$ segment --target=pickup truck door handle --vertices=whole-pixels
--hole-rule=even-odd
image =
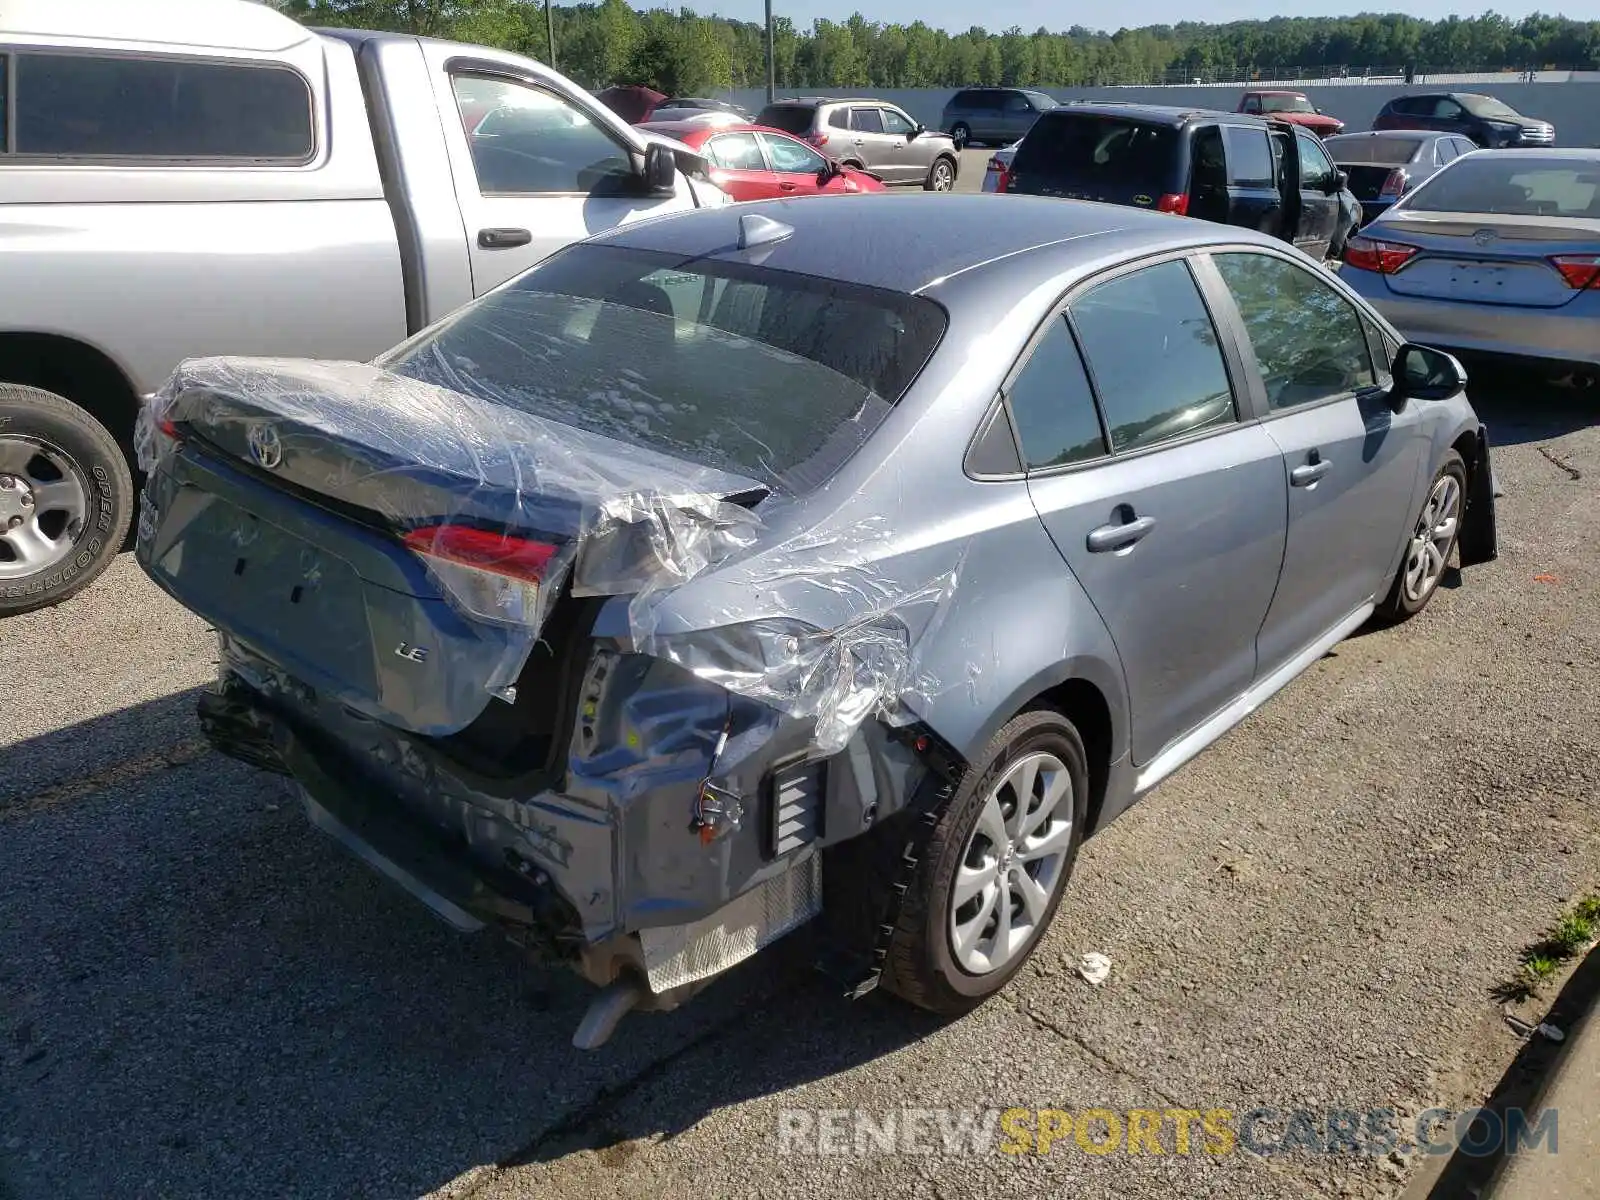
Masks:
[[[526,229],[510,227],[480,229],[476,238],[480,247],[487,249],[513,248],[528,245],[532,240],[530,231]]]
[[[1154,518],[1146,516],[1120,523],[1105,524],[1092,530],[1087,536],[1087,547],[1090,552],[1104,552],[1120,550],[1131,546],[1147,535],[1155,526]]]
[[[1294,487],[1309,487],[1325,476],[1331,468],[1331,463],[1313,451],[1306,463],[1292,469],[1290,473],[1290,482]]]

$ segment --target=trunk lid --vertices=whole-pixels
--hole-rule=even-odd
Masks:
[[[1382,187],[1393,171],[1406,169],[1402,164],[1387,165],[1383,164],[1356,164],[1338,163],[1339,169],[1345,171],[1349,179],[1349,190],[1357,200],[1372,201],[1378,199]]]
[[[749,539],[760,522],[750,509],[769,493],[756,482],[360,364],[202,360],[184,365],[149,417],[178,437],[143,431],[157,451],[139,531],[140,563],[165,591],[286,673],[372,717],[416,733],[446,737],[476,722],[494,697],[513,703],[533,646],[543,638],[588,638],[589,629],[552,615],[568,595],[624,594],[678,579]],[[495,553],[463,558],[438,530],[460,530]],[[491,599],[457,582],[464,573],[478,586],[489,562]],[[535,565],[502,587],[502,571],[526,562],[531,546]],[[558,662],[569,647],[545,644],[541,650]]]
[[[1394,209],[1364,231],[1368,236],[1416,247],[1420,253],[1399,271],[1385,277],[1389,289],[1397,295],[1519,307],[1558,308],[1570,302],[1581,293],[1568,285],[1550,259],[1557,255],[1592,254],[1600,250],[1600,219],[1490,214],[1437,213]]]

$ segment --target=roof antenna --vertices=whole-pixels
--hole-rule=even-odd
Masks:
[[[792,235],[794,231],[793,227],[757,213],[744,213],[739,220],[739,231],[737,248],[742,250],[778,242]]]

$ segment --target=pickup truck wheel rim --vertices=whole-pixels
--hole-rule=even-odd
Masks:
[[[1012,763],[987,795],[963,853],[950,890],[948,928],[957,964],[970,975],[985,975],[1002,969],[1030,947],[1063,877],[1065,860],[1073,835],[1073,783],[1069,768],[1053,754],[1035,751]]]
[[[1453,475],[1445,474],[1436,483],[1420,516],[1409,548],[1405,577],[1405,589],[1408,600],[1416,602],[1426,598],[1437,585],[1443,573],[1458,531],[1461,495],[1461,486]]]
[[[16,435],[0,436],[0,580],[24,578],[44,571],[69,557],[84,525],[88,492],[84,474],[65,452],[42,440]]]

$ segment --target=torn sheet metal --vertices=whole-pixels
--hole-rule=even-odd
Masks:
[[[936,621],[959,582],[960,562],[913,563],[913,582],[890,576],[873,557],[890,532],[880,521],[797,534],[779,529],[787,498],[778,485],[719,466],[705,466],[625,440],[626,422],[612,436],[543,417],[473,390],[458,360],[416,379],[373,364],[209,357],[184,362],[141,414],[135,438],[142,469],[154,473],[193,436],[289,486],[336,502],[353,521],[379,524],[418,556],[442,593],[467,617],[508,631],[501,660],[482,682],[486,693],[500,694],[517,679],[558,594],[624,597],[632,649],[665,659],[722,688],[815,723],[814,746],[821,753],[837,752],[870,714],[896,707],[905,695],[937,684],[917,677],[916,642]],[[723,583],[705,599],[688,602],[685,585],[715,574]]]

